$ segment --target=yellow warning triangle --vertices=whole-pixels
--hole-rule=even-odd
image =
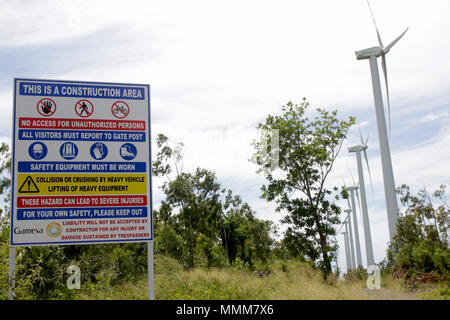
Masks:
[[[20,188],[19,188],[18,192],[21,193],[39,193],[39,189],[33,180],[31,176],[28,176],[25,180]]]

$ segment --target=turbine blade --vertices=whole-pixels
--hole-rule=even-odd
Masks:
[[[372,9],[370,5],[369,0],[367,0],[367,3],[369,7],[371,13],[372,19],[376,29],[378,40],[380,47],[383,48],[383,45],[379,32],[374,16]]]
[[[386,89],[387,100],[388,108],[388,114],[389,132],[389,138],[391,135],[391,119],[390,104],[389,91],[387,74],[386,58],[384,53],[382,56],[382,67],[385,81]]]
[[[364,141],[363,140],[362,135],[359,124],[356,126],[358,126],[358,130],[360,135],[362,145],[364,145]]]
[[[364,155],[368,171],[369,175],[370,182],[372,194],[372,199],[374,198],[373,185],[371,175],[368,159],[367,154],[365,149],[364,151]]]
[[[359,208],[360,215],[362,215],[361,203],[360,202],[358,190],[354,190],[356,191],[356,195]]]
[[[408,27],[402,34],[393,41],[386,46],[387,47],[383,48],[384,53],[387,54],[390,50],[404,35],[409,29]]]
[[[338,232],[339,234],[340,232],[344,226],[346,222],[347,218],[347,216],[342,223],[342,224]]]
[[[356,183],[350,169],[349,168],[347,163],[345,163],[348,171],[350,175],[353,182],[353,185],[356,185]]]
[[[370,131],[368,134],[365,142],[364,145],[365,146],[367,147],[368,139],[369,141]]]

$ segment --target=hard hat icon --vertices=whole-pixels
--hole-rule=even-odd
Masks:
[[[46,156],[47,152],[47,148],[46,145],[40,142],[36,142],[32,144],[31,144],[28,150],[30,157],[36,160],[38,160],[42,159]]]
[[[32,151],[33,149],[33,152],[36,158],[41,158],[43,153],[43,148],[42,144],[38,143],[34,145]]]

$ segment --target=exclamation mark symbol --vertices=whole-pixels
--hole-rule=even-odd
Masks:
[[[30,191],[31,185],[31,179],[28,179],[27,182],[28,187],[28,191]]]

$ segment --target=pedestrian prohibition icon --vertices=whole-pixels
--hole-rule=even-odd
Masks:
[[[87,117],[91,116],[94,110],[94,108],[93,104],[89,100],[83,99],[77,102],[75,106],[75,112],[76,112],[78,116],[86,118]]]

